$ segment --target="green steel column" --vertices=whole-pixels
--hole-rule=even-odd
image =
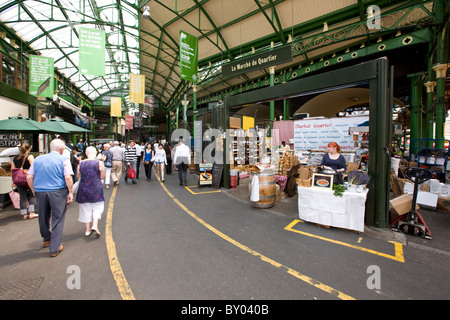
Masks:
[[[426,135],[425,137],[429,139],[433,139],[434,137],[434,115],[432,105],[434,97],[434,90],[436,83],[437,82],[431,81],[430,80],[423,84],[426,88],[427,93],[426,98]],[[433,140],[427,141],[426,146],[428,148],[432,148],[433,146],[433,141],[431,141]]]
[[[445,131],[444,130],[446,110],[445,107],[445,88],[447,64],[446,55],[448,48],[448,43],[443,39],[446,38],[445,26],[447,22],[446,19],[448,7],[444,0],[437,0],[435,6],[436,17],[441,24],[437,26],[436,37],[437,41],[436,48],[436,60],[437,64],[432,68],[436,73],[436,124],[435,139],[444,139]],[[444,140],[438,140],[436,143],[436,148],[444,148]]]
[[[196,119],[197,101],[197,89],[198,89],[197,85],[193,85],[193,124],[195,123]],[[192,135],[194,138],[195,140],[195,135],[194,124],[192,127]]]
[[[272,99],[270,102],[270,128],[272,131],[273,127],[273,123],[275,115],[274,109],[275,103]],[[274,67],[270,67],[270,76],[269,85],[272,86],[274,85],[274,81],[275,69]]]
[[[422,86],[421,82],[424,74],[422,73],[417,73],[409,75],[411,87],[411,95],[410,104],[411,108],[410,125],[410,154],[416,154],[419,152],[420,140],[422,136]]]
[[[436,139],[445,139],[445,134],[444,127],[446,119],[445,98],[445,86],[446,78],[445,80],[446,75],[447,65],[445,64],[438,64],[433,67],[433,69],[436,73],[436,128],[435,135]],[[444,140],[436,140],[436,148],[444,148]]]
[[[290,114],[290,102],[292,102],[288,99],[284,99],[283,102],[283,120],[289,120]]]
[[[229,155],[229,133],[228,129],[230,128],[229,108],[227,105],[226,100],[224,100],[223,110],[223,121],[225,133],[225,137],[223,140],[223,187],[226,188],[230,188],[230,164],[228,159]]]
[[[390,168],[390,156],[388,152],[391,141],[390,129],[392,126],[392,108],[389,104],[388,90],[389,72],[388,61],[385,59],[380,59],[378,63],[377,98],[376,131],[375,129],[376,139],[376,170],[378,173],[376,179],[376,192],[375,199],[376,203],[374,226],[383,230],[389,226],[389,218]]]

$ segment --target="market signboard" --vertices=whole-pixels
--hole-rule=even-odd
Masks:
[[[126,115],[125,118],[125,126],[126,130],[132,130],[133,128],[133,123],[134,117],[131,115]]]
[[[191,82],[196,83],[198,79],[197,77],[198,61],[198,39],[195,37],[181,30],[180,31],[180,49],[180,78]]]
[[[130,75],[130,98],[129,98],[131,103],[139,103],[144,104],[145,102],[145,75],[131,74]]]
[[[112,97],[110,98],[111,116],[114,117],[121,117],[122,115],[121,97]]]
[[[101,30],[86,28],[79,28],[79,70],[80,74],[99,76],[105,76],[105,42],[106,44],[105,35],[105,31]]]
[[[29,89],[29,93],[35,96],[42,97],[53,98],[54,92],[54,59],[52,58],[33,55],[29,55],[30,63],[30,70]]]
[[[280,64],[292,61],[292,49],[291,45],[287,45],[270,51],[259,54],[254,55],[225,64],[222,67],[222,73],[223,77],[230,77],[235,76],[251,71],[258,70]]]
[[[294,148],[299,151],[304,150],[327,150],[328,143],[335,142],[341,146],[342,151],[351,151],[355,150],[353,138],[349,133],[349,127],[355,127],[369,120],[369,116],[354,116],[350,117],[317,119],[308,119],[298,120],[294,122]]]

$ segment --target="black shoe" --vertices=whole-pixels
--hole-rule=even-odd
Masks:
[[[137,182],[136,181],[132,181],[133,184],[137,184]]]
[[[184,185],[187,186],[187,182],[188,181],[184,180]]]

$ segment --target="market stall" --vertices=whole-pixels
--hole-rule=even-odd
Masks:
[[[362,232],[364,232],[365,203],[367,198],[368,188],[359,192],[355,192],[345,191],[342,196],[336,196],[333,190],[329,189],[323,189],[312,187],[309,188],[298,186],[298,206],[299,218],[305,221],[316,223],[321,225],[337,227]]]

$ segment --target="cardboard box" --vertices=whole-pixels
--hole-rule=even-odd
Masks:
[[[303,187],[307,187],[307,188],[311,187],[312,180],[311,178],[307,179],[301,179],[297,178],[296,181],[298,186]]]
[[[390,200],[390,204],[392,208],[397,215],[402,215],[407,213],[411,210],[412,204],[412,196],[408,194],[404,194],[398,197],[397,197]]]
[[[450,198],[439,196],[438,199],[437,206],[437,210],[445,212],[450,213]]]
[[[418,191],[417,199],[417,203],[420,207],[421,208],[431,210],[436,210],[438,201],[438,195],[430,192]]]

